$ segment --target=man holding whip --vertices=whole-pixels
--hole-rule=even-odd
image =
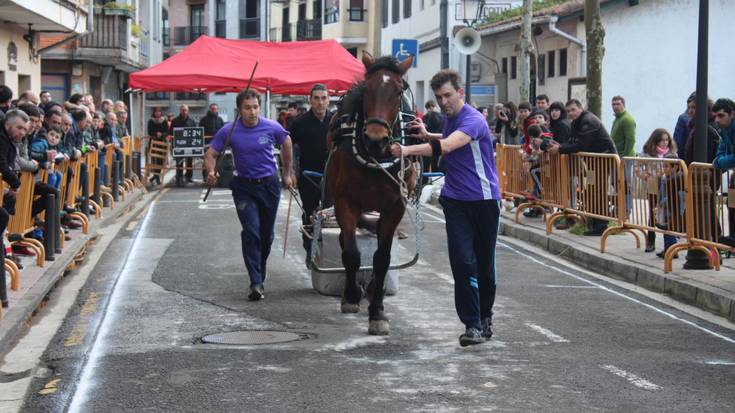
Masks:
[[[281,190],[278,174],[278,169],[273,152],[274,143],[281,145],[282,177],[283,185],[292,189],[296,183],[292,170],[292,144],[288,132],[278,123],[260,116],[260,95],[255,91],[248,88],[237,94],[236,101],[238,116],[234,122],[228,123],[216,133],[204,158],[204,167],[207,174],[207,183],[210,187],[216,184],[218,176],[215,166],[216,158],[229,146],[233,152],[234,175],[230,185],[239,220],[242,226],[241,236],[242,254],[250,279],[250,290],[249,299],[255,301],[264,298],[264,283],[266,276],[266,262],[271,250],[274,234],[274,228]]]

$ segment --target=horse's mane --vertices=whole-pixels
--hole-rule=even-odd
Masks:
[[[398,66],[399,62],[395,57],[391,56],[382,56],[375,60],[372,65],[368,66],[366,73],[366,77],[371,75],[380,70],[387,70],[399,75],[402,75]]]

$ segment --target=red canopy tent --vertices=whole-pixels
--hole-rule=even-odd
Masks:
[[[180,52],[160,63],[145,70],[130,74],[130,88],[146,92],[238,92],[246,86],[256,59],[259,63],[251,86],[261,92],[269,91],[274,94],[293,95],[308,95],[313,84],[323,82],[332,93],[343,93],[364,76],[364,65],[334,40],[284,42],[284,43],[224,39],[201,36],[192,44]]]

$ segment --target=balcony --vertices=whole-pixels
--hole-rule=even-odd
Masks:
[[[128,35],[128,19],[121,16],[96,14],[94,20],[94,28],[93,32],[80,37],[79,45],[81,48],[96,49],[118,49],[123,51],[127,50],[129,40]]]
[[[297,23],[297,40],[301,41],[304,40],[322,40],[322,30],[321,20],[299,20]]]
[[[226,21],[224,20],[217,20],[215,23],[215,36],[221,38],[226,38]]]
[[[253,18],[240,19],[239,26],[239,39],[260,39],[260,18],[255,17]]]
[[[173,28],[174,46],[187,46],[193,42],[199,37],[208,33],[208,26],[182,26]]]

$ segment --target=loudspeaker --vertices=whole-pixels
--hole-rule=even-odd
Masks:
[[[477,31],[469,27],[465,27],[457,32],[454,37],[453,41],[460,54],[469,55],[476,53],[480,49],[481,43],[481,37]]]

